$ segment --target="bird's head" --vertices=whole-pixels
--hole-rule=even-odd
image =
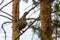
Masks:
[[[25,12],[24,15],[25,16],[29,13],[27,12]]]

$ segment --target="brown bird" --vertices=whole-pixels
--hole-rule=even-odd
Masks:
[[[16,27],[20,30],[21,30],[25,28],[27,24],[26,20],[26,16],[28,13],[29,12],[25,12],[23,16],[21,17],[17,23]]]

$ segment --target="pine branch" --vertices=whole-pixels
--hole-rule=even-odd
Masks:
[[[60,12],[60,10],[56,11],[54,11],[50,13]]]

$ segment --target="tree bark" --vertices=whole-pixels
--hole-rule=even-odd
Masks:
[[[12,23],[12,40],[15,40],[17,36],[18,37],[18,35],[20,34],[19,30],[16,28],[16,25],[19,19],[19,0],[14,0],[12,5],[12,15],[16,18],[15,21],[12,21],[13,23]],[[16,31],[14,31],[15,29]],[[17,29],[17,30],[16,29]]]
[[[40,4],[40,12],[41,22],[42,34],[42,40],[50,40],[51,34],[52,36],[51,27],[51,4],[50,3],[45,1],[41,1]]]

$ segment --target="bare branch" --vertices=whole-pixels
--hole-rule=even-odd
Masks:
[[[21,36],[27,29],[31,27],[36,20],[40,18],[40,16],[34,20],[28,27],[25,31],[24,30],[22,34],[19,35]]]
[[[2,28],[4,32],[5,36],[5,40],[6,40],[6,32],[4,28],[3,29],[3,25],[2,23]]]
[[[25,10],[31,6],[34,4],[30,5],[23,10]]]
[[[3,27],[4,24],[9,23],[13,23],[11,22],[5,22],[3,23],[1,28],[3,29],[5,36],[5,40],[6,40],[6,32],[4,28]]]
[[[2,0],[0,4],[1,5],[4,1],[5,0]]]
[[[41,9],[39,9],[37,10],[30,15],[29,17],[35,13]]]
[[[2,15],[0,15],[2,17],[4,17],[10,20],[14,21],[14,20],[6,16]],[[26,20],[35,20],[37,18],[26,18]],[[40,19],[37,19],[38,22]]]
[[[25,10],[31,6],[35,5],[33,4],[30,5],[23,10]],[[41,2],[38,2],[35,4],[39,3]]]
[[[35,3],[37,4],[29,10],[28,13],[40,4],[40,2],[37,2],[39,3]]]
[[[15,17],[11,15],[4,11],[0,10],[2,12],[8,15],[14,19],[17,19]]]
[[[14,1],[15,0],[13,0],[9,2],[2,7],[1,6],[0,11],[14,18],[15,20],[16,18],[6,12],[2,11],[3,8]],[[5,0],[1,1],[3,2]]]
[[[40,19],[34,18],[26,18],[26,20],[34,20],[37,19],[35,20],[40,21]]]
[[[27,27],[25,31],[23,31],[24,32],[20,34],[15,40],[24,33],[25,33],[26,30],[30,28],[36,20],[40,18],[40,16],[32,22],[28,27],[28,28]]]
[[[8,13],[1,10],[0,11],[14,18],[15,20],[16,18],[15,17],[9,14]],[[38,3],[28,11],[28,13],[36,7],[39,3]]]
[[[12,20],[12,19],[6,16],[0,15],[0,16],[10,19],[8,20]]]
[[[2,12],[12,17],[14,17],[5,12],[1,10],[2,9],[6,6],[12,2],[13,1],[10,2],[2,7],[0,10],[2,11],[0,12]],[[36,4],[36,5],[29,10],[27,14],[36,7],[39,3]],[[32,24],[37,20],[33,21],[33,23],[24,31],[21,35],[32,25]],[[5,34],[5,39],[6,37],[6,33],[3,27],[1,28],[3,29]],[[6,17],[7,18],[9,19],[10,18]],[[5,24],[7,23],[2,23]],[[1,14],[0,16],[2,16]],[[3,17],[5,17],[4,15]],[[10,19],[10,20],[11,20],[12,19]],[[17,36],[17,38],[18,38],[18,37]]]
[[[1,10],[8,5],[14,1],[15,0],[13,0],[9,2],[2,7],[1,7],[0,11]]]
[[[6,4],[2,7],[1,8],[0,10],[4,8],[6,6],[14,1],[15,0],[11,1]]]

